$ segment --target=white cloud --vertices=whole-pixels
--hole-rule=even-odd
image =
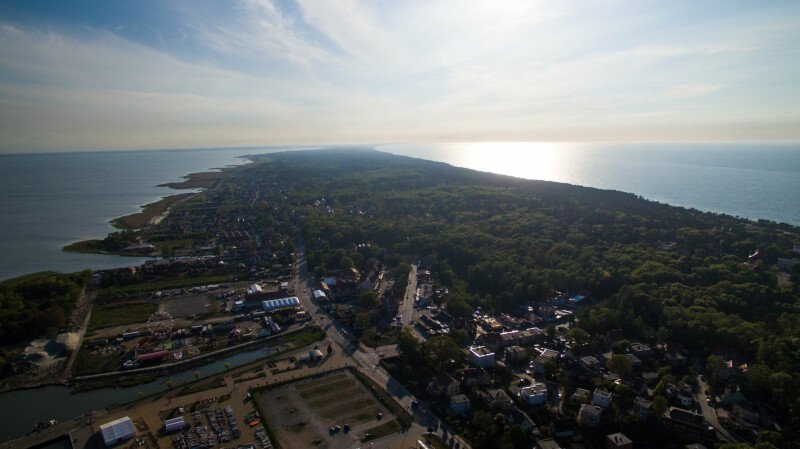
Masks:
[[[0,22],[0,150],[83,148],[246,145],[275,143],[446,139],[581,139],[663,135],[654,129],[670,130],[696,123],[709,123],[709,129],[721,129],[728,123],[776,121],[782,134],[797,117],[793,107],[800,98],[791,74],[800,72],[797,62],[780,61],[791,68],[783,85],[794,85],[796,90],[778,94],[767,85],[751,92],[741,86],[754,86],[775,61],[759,59],[765,47],[775,60],[797,29],[787,27],[755,33],[753,24],[743,38],[733,29],[715,29],[711,35],[691,38],[668,32],[646,33],[642,27],[656,15],[620,14],[626,4],[547,4],[525,1],[435,1],[370,3],[351,0],[333,2],[300,0],[298,12],[282,10],[269,0],[248,0],[233,10],[231,17],[213,17],[191,7],[177,8],[180,45],[150,45],[125,39],[117,31],[32,28]],[[186,45],[196,50],[185,54]]]

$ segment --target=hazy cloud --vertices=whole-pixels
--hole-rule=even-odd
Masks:
[[[61,17],[0,16],[0,151],[246,145],[315,142],[319,143],[448,140],[599,140],[800,138],[800,121],[796,106],[800,100],[799,29],[786,21],[799,8],[791,4],[762,7],[701,8],[690,2],[644,8],[638,1],[569,4],[510,0],[498,2],[444,0],[425,2],[294,1],[248,0],[233,5],[198,2],[158,5],[148,18],[111,20],[87,17],[88,24]]]

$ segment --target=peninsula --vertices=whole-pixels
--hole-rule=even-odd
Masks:
[[[223,426],[230,436],[241,417],[256,430],[239,433],[232,441],[290,448],[367,442],[399,447],[407,437],[436,447],[529,448],[548,440],[562,447],[585,440],[600,448],[611,439],[664,447],[690,444],[791,447],[800,426],[800,376],[798,319],[800,230],[790,225],[751,221],[648,201],[632,194],[502,176],[368,150],[297,151],[250,156],[252,163],[217,175],[190,176],[185,186],[204,190],[174,197],[141,213],[161,216],[161,220],[127,218],[125,228],[84,247],[90,250],[161,256],[141,266],[82,276],[59,307],[72,307],[75,289],[91,285],[91,313],[68,368],[72,383],[115,385],[154,381],[154,372],[172,375],[201,360],[263,346],[272,348],[269,357],[246,369],[234,369],[140,401],[143,407],[110,410],[108,420],[128,417],[141,424],[138,434],[162,445],[189,446],[207,420],[230,413]],[[190,430],[173,437],[160,428],[180,416]],[[6,298],[25,297],[18,283],[0,284]],[[292,418],[279,397],[301,405],[302,413]],[[19,300],[15,308],[49,311],[50,303],[34,305]],[[53,332],[46,325],[16,340]],[[327,393],[336,387],[348,392],[349,400]]]

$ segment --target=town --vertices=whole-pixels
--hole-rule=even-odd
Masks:
[[[80,342],[64,350],[62,378],[79,391],[110,387],[129,388],[160,381],[163,386],[121,405],[109,404],[68,421],[50,422],[46,415],[29,436],[10,441],[10,447],[25,448],[65,440],[70,447],[191,448],[231,447],[250,448],[360,447],[419,448],[714,448],[726,443],[752,443],[782,432],[778,411],[745,386],[756,359],[732,348],[714,344],[703,353],[664,332],[636,332],[646,326],[638,322],[598,332],[592,315],[609,295],[610,275],[601,273],[595,283],[565,279],[561,285],[543,282],[486,298],[467,290],[463,279],[472,274],[490,287],[498,282],[491,269],[474,263],[458,280],[458,258],[446,256],[446,246],[435,252],[414,250],[415,240],[384,224],[375,240],[349,224],[373,219],[374,205],[319,195],[323,181],[294,174],[310,167],[301,163],[314,156],[301,153],[285,159],[299,168],[265,175],[277,157],[221,173],[214,185],[175,205],[163,219],[139,229],[125,229],[89,246],[107,251],[154,256],[142,266],[93,272],[84,296],[91,313],[79,316],[86,321],[66,330]],[[783,283],[791,283],[795,264],[786,251],[775,269],[773,246],[735,263],[746,273],[777,273]],[[680,252],[689,234],[662,230],[652,231],[653,248],[669,257]],[[9,362],[12,378],[39,380],[37,358],[28,353]],[[558,243],[550,245],[566,259],[576,249]],[[217,363],[218,371],[201,377],[198,367]],[[612,227],[591,227],[598,236],[614,235]],[[376,164],[371,153],[350,163]],[[735,231],[721,228],[705,231],[714,235]]]

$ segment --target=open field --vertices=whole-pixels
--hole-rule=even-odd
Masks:
[[[95,306],[92,313],[91,321],[87,330],[92,331],[103,328],[138,323],[144,323],[157,309],[157,305],[150,302],[138,303],[104,304]]]
[[[163,301],[164,310],[174,317],[186,317],[196,315],[201,315],[216,312],[215,303],[210,302],[208,293],[178,297],[168,298]]]
[[[281,448],[286,449],[317,447],[321,448],[342,449],[357,446],[368,432],[374,438],[400,431],[401,426],[394,415],[382,405],[359,380],[348,371],[338,371],[327,375],[312,378],[260,391],[255,395],[255,399],[262,412],[265,421]],[[340,431],[331,433],[330,428],[334,426],[344,427],[345,423],[350,426],[349,432]],[[382,419],[378,419],[378,412],[383,414]]]
[[[177,277],[156,281],[139,283],[110,288],[105,288],[100,291],[99,298],[104,299],[136,295],[149,293],[161,290],[166,290],[214,284],[226,283],[230,281],[230,276],[224,275],[207,275],[209,276],[185,277]]]

